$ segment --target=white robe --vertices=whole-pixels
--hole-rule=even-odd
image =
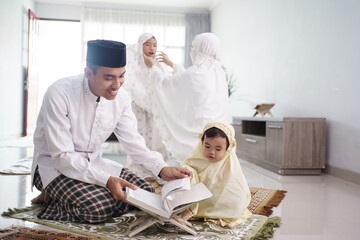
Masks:
[[[220,41],[213,33],[203,33],[195,37],[192,43],[193,47],[191,53],[193,66],[182,72],[170,76],[162,72],[156,65],[152,67],[151,71],[152,75],[152,87],[153,93],[152,98],[154,118],[162,140],[173,159],[166,162],[170,165],[178,165],[184,162],[185,158],[197,144],[198,140],[198,135],[202,130],[205,124],[213,120],[228,122],[228,89],[225,74],[218,60],[220,49]]]

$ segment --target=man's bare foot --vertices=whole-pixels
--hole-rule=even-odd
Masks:
[[[42,193],[33,199],[31,201],[32,204],[47,204],[49,202],[50,198],[51,197],[49,197],[43,193]]]

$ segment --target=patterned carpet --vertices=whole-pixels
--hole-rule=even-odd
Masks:
[[[169,223],[158,223],[148,228],[131,238],[128,237],[129,224],[145,214],[144,212],[138,211],[132,211],[120,217],[113,218],[109,221],[103,224],[83,224],[79,223],[45,220],[38,219],[36,216],[42,206],[34,206],[26,209],[14,209],[2,214],[14,218],[21,219],[34,222],[65,231],[92,237],[96,237],[102,239],[165,239],[182,239],[186,240],[195,239],[237,239],[241,240],[258,239],[267,239],[273,237],[274,227],[280,227],[280,217],[275,217],[271,218],[260,215],[254,215],[246,222],[232,229],[224,228],[209,222],[200,221],[191,221],[192,224],[198,235],[194,236],[189,234],[177,227]]]
[[[213,223],[200,220],[196,221],[191,221],[193,229],[198,233],[198,236],[194,236],[169,223],[158,223],[130,238],[128,237],[130,224],[146,213],[139,211],[134,211],[117,218],[113,218],[109,221],[103,224],[84,224],[69,222],[42,220],[36,217],[42,206],[36,205],[28,208],[16,209],[10,209],[2,214],[5,216],[30,221],[68,232],[67,238],[57,235],[47,234],[50,238],[41,238],[41,232],[15,231],[3,230],[2,234],[10,233],[6,235],[0,235],[0,239],[21,239],[16,237],[23,237],[22,239],[73,239],[70,232],[87,236],[103,239],[182,239],[186,240],[195,239],[219,239],[264,240],[272,237],[274,232],[274,227],[279,227],[281,218],[277,217],[268,218],[272,212],[272,208],[278,206],[285,197],[286,191],[250,187],[252,198],[248,208],[253,214],[251,218],[246,222],[232,229],[222,227]]]

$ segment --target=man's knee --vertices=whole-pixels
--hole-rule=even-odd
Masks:
[[[114,199],[109,199],[105,202],[100,202],[94,203],[86,207],[79,216],[82,220],[82,221],[90,223],[101,223],[112,217],[115,211],[116,207],[116,200]]]

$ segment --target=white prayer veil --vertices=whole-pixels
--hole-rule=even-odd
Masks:
[[[202,182],[207,186],[214,196],[197,204],[192,206],[192,211],[195,217],[210,218],[212,221],[231,228],[247,220],[251,214],[247,208],[251,199],[251,194],[245,177],[236,154],[236,149],[235,130],[231,125],[218,121],[214,121],[207,124],[199,136],[198,144],[188,156],[183,166],[194,173],[191,181],[192,185]],[[207,130],[214,127],[220,129],[226,134],[229,144],[229,146],[224,156],[221,160],[214,162],[209,161],[203,154],[204,145],[201,139]]]
[[[124,87],[130,94],[134,102],[139,106],[147,111],[151,111],[152,102],[151,101],[151,85],[149,70],[144,61],[143,52],[143,44],[148,40],[152,38],[156,39],[152,33],[144,33],[138,37],[138,44],[129,45],[127,48],[127,60],[125,80]],[[162,70],[165,74],[165,69],[157,60],[154,56],[154,64]]]
[[[228,122],[228,90],[224,72],[218,60],[220,48],[220,42],[214,33],[203,33],[195,37],[192,43],[193,48],[192,52],[193,66],[186,70],[171,76],[166,76],[158,71],[153,71],[153,114],[163,142],[170,153],[176,162],[176,164],[168,163],[171,165],[178,165],[182,163],[186,157],[196,145],[198,140],[197,136],[205,124],[213,120],[218,120]]]
[[[211,64],[220,65],[218,61],[220,57],[220,41],[218,37],[214,34],[212,33],[203,33],[198,35],[193,39],[192,46],[190,53],[192,64],[196,66],[209,65]]]

